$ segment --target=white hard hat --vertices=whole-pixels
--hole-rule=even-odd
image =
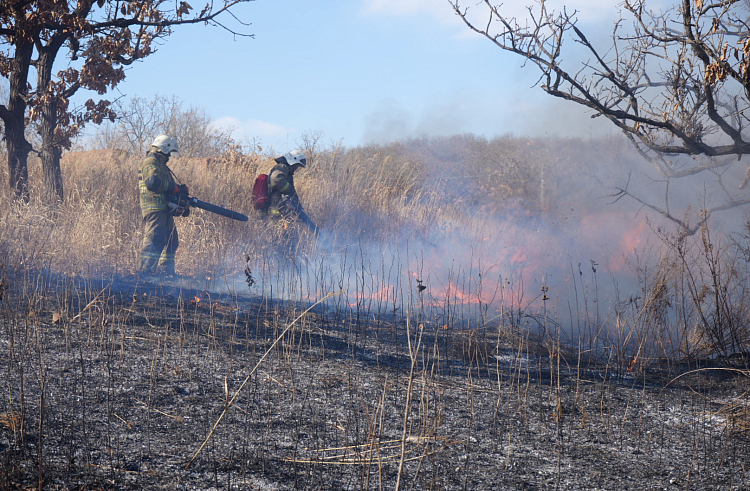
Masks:
[[[306,161],[306,156],[301,152],[297,150],[293,150],[288,153],[284,155],[284,157],[290,166],[297,164],[301,164],[302,167],[306,167],[307,162]]]
[[[172,152],[179,152],[178,142],[173,137],[166,135],[162,134],[162,135],[157,136],[151,146],[158,148],[164,154],[168,155]]]

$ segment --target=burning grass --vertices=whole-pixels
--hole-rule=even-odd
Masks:
[[[655,358],[704,359],[749,349],[746,243],[714,237],[706,226],[698,237],[684,237],[661,230],[654,236],[645,219],[633,220],[633,213],[604,208],[589,196],[589,187],[579,182],[603,159],[601,145],[576,141],[541,141],[503,137],[489,141],[468,136],[433,140],[417,140],[380,147],[308,149],[310,166],[299,174],[297,185],[308,210],[323,231],[317,241],[297,227],[282,228],[265,222],[250,206],[249,193],[255,175],[272,167],[271,158],[238,145],[213,158],[172,160],[174,173],[190,186],[194,196],[250,215],[250,223],[235,222],[198,209],[178,223],[181,246],[177,255],[178,272],[212,282],[236,283],[249,270],[262,293],[314,301],[337,286],[345,291],[343,303],[404,309],[406,293],[415,287],[424,289],[423,302],[444,312],[446,326],[462,328],[462,318],[469,315],[523,325],[545,333],[561,328],[564,344],[581,348],[595,356],[617,359],[620,366]],[[139,158],[112,151],[68,153],[63,166],[67,199],[63,204],[13,202],[4,189],[9,206],[0,211],[0,250],[6,267],[19,270],[45,270],[69,275],[132,274],[141,243],[140,215],[133,181]],[[632,157],[620,141],[606,141],[613,168]],[[593,177],[601,180],[606,167]],[[445,307],[460,305],[459,312]]]
[[[197,210],[179,222],[178,272],[190,276],[170,283],[140,283],[132,276],[142,229],[134,182],[138,159],[112,153],[68,154],[63,168],[68,199],[62,204],[12,202],[0,212],[0,251],[2,255],[0,351],[7,355],[5,390],[10,396],[0,404],[3,486],[28,485],[33,472],[59,487],[163,488],[176,477],[200,487],[391,489],[406,482],[415,488],[515,489],[519,486],[616,489],[633,473],[645,482],[700,487],[718,477],[722,483],[746,482],[747,370],[717,370],[732,353],[748,351],[750,299],[745,241],[716,237],[707,226],[695,237],[677,237],[586,199],[574,143],[459,137],[347,150],[337,147],[312,153],[297,183],[304,205],[324,232],[316,240],[295,229],[269,226],[251,208],[248,197],[255,174],[272,166],[270,157],[237,147],[211,159],[174,159],[172,169],[198,198],[250,215],[250,223],[235,222]],[[698,368],[712,368],[677,383],[662,390],[677,375]],[[604,457],[615,464],[610,476],[595,470]],[[311,312],[299,314],[331,293],[337,293]],[[582,150],[592,160],[602,151],[593,146]],[[731,468],[715,471],[716,459],[728,461]]]

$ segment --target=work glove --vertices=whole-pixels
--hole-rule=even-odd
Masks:
[[[187,192],[181,192],[175,193],[168,204],[172,215],[178,217],[184,217],[189,216],[190,212],[188,196]]]
[[[176,184],[175,182],[175,186],[173,189],[172,194],[177,194],[182,193],[186,195],[190,194],[189,193],[188,185],[184,184]]]

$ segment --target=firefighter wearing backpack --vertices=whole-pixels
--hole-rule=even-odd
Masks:
[[[294,184],[294,173],[298,170],[306,167],[307,163],[305,155],[296,149],[275,159],[276,164],[268,174],[268,189],[269,199],[267,211],[269,217],[273,219],[284,219],[292,221],[300,221],[306,224],[313,233],[317,233],[318,229],[301,206]]]
[[[185,197],[182,203],[186,203],[188,191],[187,185],[175,183],[175,178],[167,163],[172,153],[179,151],[177,142],[173,137],[166,135],[159,135],[154,141],[141,164],[138,182],[141,208],[144,225],[144,234],[138,268],[139,273],[152,274],[157,273],[171,275],[175,275],[175,254],[179,244],[178,234],[174,222],[174,216],[187,216],[189,208],[181,206],[178,198]]]

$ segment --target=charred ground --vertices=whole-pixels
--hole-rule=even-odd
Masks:
[[[747,381],[743,373],[676,364],[640,363],[636,369],[589,360],[582,351],[535,339],[511,326],[490,324],[468,331],[446,329],[416,308],[407,324],[404,316],[369,316],[323,303],[298,319],[307,305],[282,303],[235,293],[214,294],[184,286],[123,281],[116,286],[60,280],[9,281],[1,316],[0,349],[7,354],[2,367],[4,396],[0,402],[0,488],[5,489],[394,489],[400,476],[401,489],[750,489],[750,440],[747,433]]]

